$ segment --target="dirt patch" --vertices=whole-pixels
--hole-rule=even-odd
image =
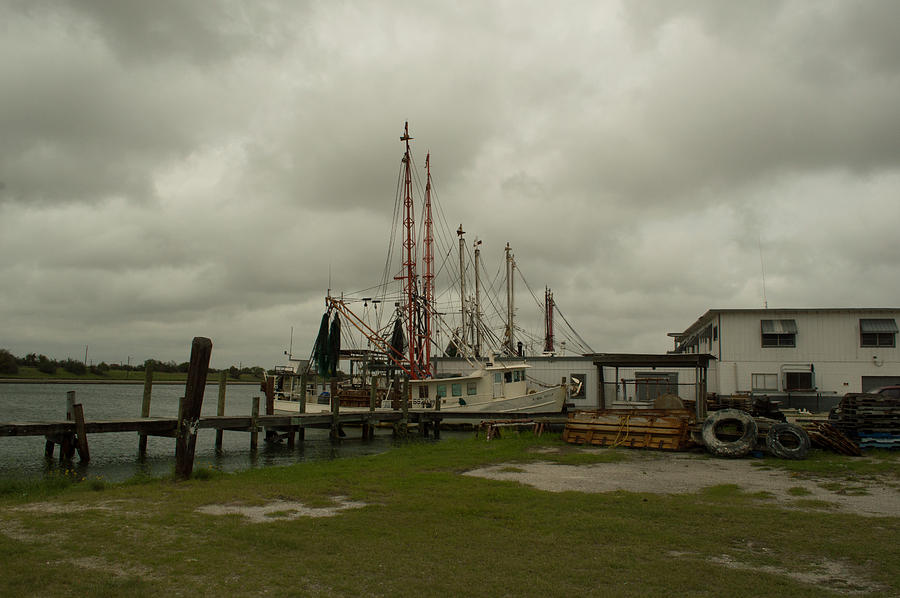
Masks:
[[[280,521],[297,519],[301,517],[331,517],[344,510],[365,507],[367,503],[349,501],[344,497],[334,497],[335,506],[315,508],[306,506],[299,502],[279,500],[270,502],[261,506],[252,506],[236,504],[216,504],[200,506],[197,511],[205,514],[216,515],[240,515],[255,523],[278,520]]]
[[[141,565],[132,564],[128,565],[113,562],[97,557],[84,557],[69,560],[68,562],[77,567],[109,574],[114,576],[123,578],[128,577],[136,577],[144,579],[152,579],[153,577],[151,568]]]
[[[106,502],[91,504],[46,502],[33,503],[23,506],[10,509],[16,511],[39,512],[50,514],[65,514],[95,510],[106,511],[119,511],[121,506],[130,501],[108,501]]]
[[[793,580],[823,588],[838,594],[847,595],[867,594],[885,590],[883,586],[865,577],[843,562],[826,559],[818,559],[813,563],[804,564],[804,570],[791,570],[770,565],[756,565],[725,554],[705,558],[697,553],[670,551],[669,557],[685,559],[699,559],[731,569],[756,572],[789,578]],[[763,553],[768,550],[762,547]]]
[[[825,479],[801,478],[781,470],[769,470],[754,466],[751,459],[716,459],[684,453],[660,453],[645,451],[637,453],[620,462],[574,466],[540,462],[524,464],[502,464],[470,471],[463,475],[518,482],[551,492],[576,491],[594,493],[618,491],[665,494],[692,493],[711,486],[733,484],[749,492],[769,492],[772,497],[788,506],[809,508],[813,501],[820,501],[830,507],[867,516],[900,516],[900,492],[890,485],[872,482],[866,484],[864,495],[840,494],[822,487]]]

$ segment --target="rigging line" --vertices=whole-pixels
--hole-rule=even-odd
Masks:
[[[572,332],[580,341],[583,345],[583,348],[587,348],[589,353],[594,353],[593,349],[587,343],[570,324],[563,313],[555,303],[556,312],[559,313],[563,320]]]
[[[524,283],[529,292],[532,296],[535,301],[536,305],[540,308],[544,308],[544,304],[537,299],[537,297],[531,288],[528,282],[525,278],[520,268],[516,265],[515,269],[519,274],[520,277]]]

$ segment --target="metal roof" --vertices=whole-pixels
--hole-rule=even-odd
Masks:
[[[898,327],[895,319],[860,319],[860,331],[863,333],[898,333]]]
[[[665,354],[619,354],[597,353],[588,355],[596,366],[618,367],[707,367],[710,360],[717,359],[711,354],[675,354],[671,353]]]

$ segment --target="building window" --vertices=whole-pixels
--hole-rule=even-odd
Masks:
[[[473,382],[469,382],[468,384],[467,382],[467,394],[468,396],[472,396],[477,394],[477,383]]]
[[[570,381],[572,388],[570,398],[574,400],[582,400],[586,398],[586,374],[582,373],[570,373]]]
[[[778,374],[772,374],[754,373],[752,376],[752,390],[757,391],[778,391]]]
[[[860,327],[860,347],[895,347],[898,328],[895,319],[860,319],[859,323]]]
[[[462,387],[461,383],[452,383],[451,388],[452,396],[457,397],[463,396],[462,395]]]
[[[795,320],[761,320],[761,334],[762,340],[761,345],[763,348],[772,347],[796,347],[796,341],[797,328]]]
[[[652,402],[658,397],[665,394],[669,394],[678,395],[678,372],[655,372],[637,372],[635,375],[636,399],[640,401]]]
[[[716,326],[714,326],[712,330],[713,330],[712,337],[713,335],[713,341],[717,341],[718,339],[718,327]]]
[[[784,391],[811,391],[815,389],[814,382],[814,374],[811,372],[784,372]]]

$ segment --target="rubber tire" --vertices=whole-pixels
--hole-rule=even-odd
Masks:
[[[799,460],[805,459],[810,448],[810,440],[806,431],[802,428],[793,424],[787,423],[780,423],[772,426],[766,436],[766,445],[770,453],[780,458]],[[779,438],[783,434],[787,434],[793,436],[797,439],[797,446],[793,448],[785,447],[781,442]]]
[[[711,453],[717,456],[735,458],[744,456],[754,449],[757,443],[758,429],[755,421],[752,416],[745,412],[737,409],[723,409],[710,414],[704,422],[701,434],[706,449]],[[743,433],[741,437],[732,441],[721,440],[716,435],[716,431],[719,426],[727,421],[736,421],[743,427]]]

